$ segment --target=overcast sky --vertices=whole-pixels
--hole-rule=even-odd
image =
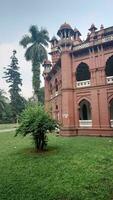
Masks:
[[[101,24],[103,24],[105,28],[113,25],[113,0],[55,0],[0,0],[0,88],[6,91],[8,90],[8,86],[2,78],[3,76],[3,67],[7,66],[10,62],[10,57],[14,48],[18,51],[16,55],[19,61],[20,71],[22,75],[23,81],[22,92],[24,97],[28,98],[28,97],[32,96],[32,84],[31,82],[32,78],[31,67],[31,63],[25,61],[24,54],[24,50],[20,45],[19,47],[19,42],[24,34],[28,33],[30,25],[36,25],[40,28],[41,27],[47,28],[47,29],[51,38],[57,31],[61,24],[65,22],[69,23],[73,28],[76,27],[79,29],[82,34],[82,37],[85,38],[87,34],[88,29],[93,22],[99,29]],[[43,78],[41,78],[42,84],[43,86]]]

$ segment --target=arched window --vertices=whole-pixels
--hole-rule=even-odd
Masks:
[[[106,63],[105,72],[107,77],[112,76],[113,76],[113,56],[112,56],[109,58],[108,59]]]
[[[91,120],[91,110],[90,103],[86,100],[82,100],[79,105],[80,106],[80,110],[79,117],[80,115],[80,120]]]
[[[110,102],[110,119],[113,120],[113,98]]]
[[[55,81],[55,91],[58,91],[58,82],[56,78]]]
[[[82,62],[82,63],[79,64],[76,71],[76,80],[79,81],[90,80],[90,73],[89,68],[87,64]]]

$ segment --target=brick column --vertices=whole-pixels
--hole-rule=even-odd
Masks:
[[[64,135],[71,135],[75,134],[74,131],[74,93],[72,81],[72,72],[71,57],[68,50],[67,51],[63,51],[61,57],[61,64],[62,82],[62,125],[61,134]]]
[[[49,83],[47,79],[45,77],[45,109],[48,110],[49,110],[49,104],[50,94],[49,90],[50,92],[49,87]]]

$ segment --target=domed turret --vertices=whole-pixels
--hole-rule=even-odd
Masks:
[[[65,23],[61,25],[57,33],[57,34],[60,38],[59,43],[58,44],[62,52],[63,49],[64,50],[71,50],[71,48],[73,44],[72,36],[74,35],[74,32],[70,25],[66,23]]]
[[[58,41],[56,37],[54,35],[50,41],[50,42],[54,47],[58,42]]]
[[[91,33],[96,31],[97,29],[93,23],[89,29],[90,32],[91,30]]]
[[[80,38],[78,38],[82,35],[81,34],[77,28],[75,28],[74,31],[74,40],[80,40]]]
[[[65,23],[61,25],[57,33],[57,35],[61,38],[67,38],[73,36],[74,32],[70,25],[65,22]]]
[[[51,71],[51,67],[52,67],[51,61],[47,60],[45,60],[43,66],[44,68],[43,75],[45,78],[47,74]]]
[[[90,41],[93,41],[95,38],[96,34],[95,30],[96,32],[97,29],[93,23],[89,29],[90,33],[91,31],[90,36]]]
[[[81,36],[81,34],[79,30],[75,27],[74,30],[74,35],[78,34],[76,35]]]

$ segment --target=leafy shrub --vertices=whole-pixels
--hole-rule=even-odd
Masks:
[[[16,132],[16,135],[21,134],[24,136],[28,135],[26,134],[30,134],[32,135],[35,142],[35,146],[37,150],[42,150],[46,147],[47,143],[47,136],[46,134],[53,131],[58,127],[57,122],[53,119],[52,118],[47,112],[45,112],[43,107],[41,106],[34,105],[34,106],[29,105],[22,113],[20,119],[20,125]]]

